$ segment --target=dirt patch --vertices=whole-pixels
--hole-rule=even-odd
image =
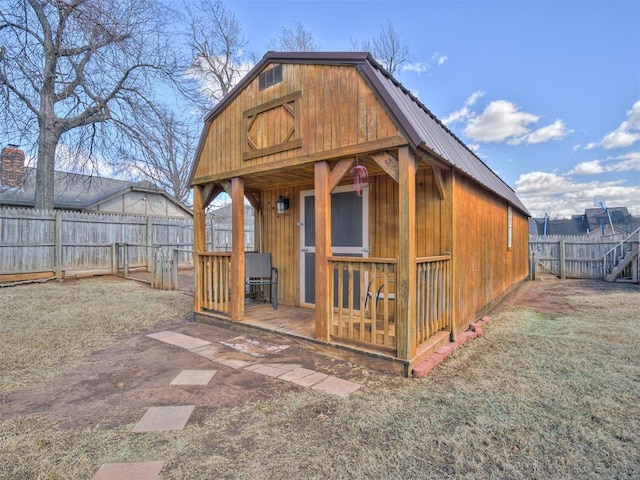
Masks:
[[[121,341],[107,348],[94,352],[81,367],[6,395],[0,417],[5,420],[22,414],[45,413],[68,427],[80,427],[97,423],[113,425],[137,421],[144,410],[151,406],[178,405],[196,405],[198,414],[203,415],[212,409],[266,398],[284,390],[302,389],[294,384],[280,381],[242,369],[235,369],[207,359],[187,350],[165,344],[141,334]],[[262,345],[288,346],[271,352],[264,347],[259,358],[222,345],[238,343],[237,333],[212,326],[186,321],[164,326],[161,330],[169,330],[209,341],[223,349],[225,358],[264,363],[295,363],[314,370],[325,361],[331,368],[337,362],[304,349],[293,340],[257,331],[250,338]],[[195,370],[216,369],[217,373],[207,386],[169,386],[170,382],[183,370]]]
[[[603,293],[617,291],[624,289],[637,290],[639,286],[630,284],[608,283],[603,281],[571,279],[565,280],[550,279],[540,281],[526,282],[521,285],[500,304],[494,308],[495,312],[503,308],[516,307],[529,307],[540,313],[555,316],[567,315],[575,311],[575,304],[571,300],[596,293]]]

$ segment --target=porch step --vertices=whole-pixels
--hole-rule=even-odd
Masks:
[[[484,316],[482,319],[470,325],[468,330],[458,335],[456,341],[447,343],[446,345],[442,346],[429,355],[412,368],[412,375],[418,378],[422,378],[429,374],[460,346],[472,339],[482,336],[482,327],[491,320],[489,316]]]

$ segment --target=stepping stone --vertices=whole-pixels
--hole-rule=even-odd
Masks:
[[[256,368],[252,369],[255,373],[260,373],[260,374],[272,377],[279,377],[279,376],[287,373],[289,371],[270,365],[260,365]]]
[[[186,406],[176,406],[154,407],[149,408],[140,421],[134,426],[133,431],[137,433],[157,431],[182,430],[184,427],[195,407],[194,405],[188,405]]]
[[[189,350],[193,353],[210,360],[215,360],[221,352],[217,348],[210,346],[205,346],[203,347],[199,347]]]
[[[92,478],[92,480],[153,480],[157,478],[164,464],[162,461],[148,461],[150,462],[126,463],[111,463],[103,464],[98,471]]]
[[[175,379],[170,382],[170,385],[207,385],[212,378],[216,374],[217,370],[183,370]]]
[[[204,346],[210,345],[210,342],[193,337],[173,332],[165,331],[147,335],[148,337],[156,339],[165,343],[189,350]]]
[[[291,382],[299,385],[305,387],[309,387],[326,379],[328,375],[318,372],[313,372],[312,374],[290,380]]]
[[[312,370],[304,368],[297,368],[284,374],[277,378],[285,381],[294,382],[304,377],[309,376],[317,372]]]
[[[313,386],[312,388],[318,390],[345,398],[360,387],[360,385],[352,382],[331,376]]]
[[[216,358],[215,361],[220,364],[236,369],[246,368],[254,362],[251,362],[240,360],[228,358]]]

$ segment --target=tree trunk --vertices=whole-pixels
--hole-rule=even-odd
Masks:
[[[55,59],[48,58],[45,67],[47,73],[40,94],[40,108],[38,116],[39,120],[38,153],[36,176],[35,202],[34,207],[38,209],[53,209],[54,203],[54,186],[55,154],[57,145],[60,137],[60,133],[56,125],[56,117],[54,97],[55,72],[51,66],[55,64]]]
[[[38,150],[36,174],[35,208],[40,209],[53,209],[54,205],[54,181],[55,159],[55,153],[59,138],[54,128],[43,126],[40,127],[38,142]]]

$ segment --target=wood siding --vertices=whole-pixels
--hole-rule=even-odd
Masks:
[[[258,90],[258,76],[209,124],[192,182],[198,183],[236,176],[248,172],[255,173],[279,166],[289,166],[313,161],[324,152],[331,152],[331,157],[347,156],[371,150],[371,145],[386,139],[399,144],[400,132],[356,68],[352,66],[283,64],[283,81],[263,90]],[[286,142],[300,140],[301,147],[268,154],[244,160],[243,150],[247,148],[247,130],[253,144],[261,150],[275,149]],[[280,99],[288,100],[294,98],[285,108],[279,104]],[[275,107],[261,113],[255,114],[264,105]]]
[[[280,277],[279,302],[285,305],[299,305],[300,251],[300,233],[298,224],[300,216],[300,192],[304,190],[312,190],[313,184],[300,187],[261,191],[260,202],[263,208],[260,220],[256,222],[256,249],[259,248],[259,224],[262,223],[263,238],[262,251],[271,253],[273,265],[278,267]],[[416,235],[417,257],[425,257],[439,255],[451,251],[451,202],[450,173],[444,175],[447,190],[445,199],[441,200],[437,192],[431,167],[419,169],[416,178]],[[399,252],[398,197],[398,184],[389,175],[378,175],[369,178],[369,256],[397,260]],[[281,195],[289,199],[290,207],[284,214],[276,214],[276,199]]]
[[[455,174],[453,184],[453,198],[455,212],[453,216],[453,287],[454,331],[458,333],[467,329],[468,325],[477,320],[484,310],[516,283],[526,278],[528,274],[528,219],[516,209],[512,209],[513,227],[512,248],[507,247],[507,238],[508,206],[506,202],[487,191],[466,176]]]

